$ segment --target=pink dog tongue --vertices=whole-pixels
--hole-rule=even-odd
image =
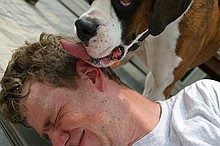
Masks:
[[[75,44],[69,41],[62,39],[61,38],[61,42],[65,50],[67,51],[74,56],[82,59],[89,59],[90,57],[86,51],[83,45],[81,44]]]

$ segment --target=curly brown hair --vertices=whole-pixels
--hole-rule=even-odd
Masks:
[[[24,84],[27,80],[31,78],[44,83],[47,83],[55,87],[66,87],[74,89],[78,88],[77,87],[77,74],[75,68],[75,64],[79,59],[73,56],[66,51],[63,47],[59,40],[65,37],[42,33],[40,36],[39,42],[31,43],[26,43],[26,45],[15,50],[5,72],[1,82],[2,89],[0,93],[0,103],[3,113],[9,121],[15,124],[21,124],[27,126],[26,119],[21,113],[21,109],[23,106],[20,100],[26,97],[21,95],[21,91]],[[113,80],[120,84],[120,80],[114,72],[109,68],[101,68],[102,71],[108,78]],[[70,37],[66,37],[64,38],[70,41],[74,40]]]

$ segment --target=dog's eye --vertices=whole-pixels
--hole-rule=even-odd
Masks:
[[[120,4],[125,7],[129,6],[132,2],[134,0],[120,0]]]

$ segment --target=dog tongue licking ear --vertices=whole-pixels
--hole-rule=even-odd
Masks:
[[[69,41],[63,39],[59,40],[61,41],[61,43],[66,51],[73,55],[73,56],[83,59],[89,59],[90,57],[86,51],[83,45],[84,44],[75,44]]]

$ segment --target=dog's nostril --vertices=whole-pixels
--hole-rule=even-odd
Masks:
[[[87,36],[94,34],[96,32],[94,30],[90,29],[82,29],[81,32],[85,35],[89,35]]]
[[[87,42],[93,37],[97,34],[97,30],[99,26],[99,24],[97,20],[96,19],[92,19],[88,18],[86,19],[80,19],[76,20],[75,24],[77,32],[78,37],[82,40],[82,41]]]

